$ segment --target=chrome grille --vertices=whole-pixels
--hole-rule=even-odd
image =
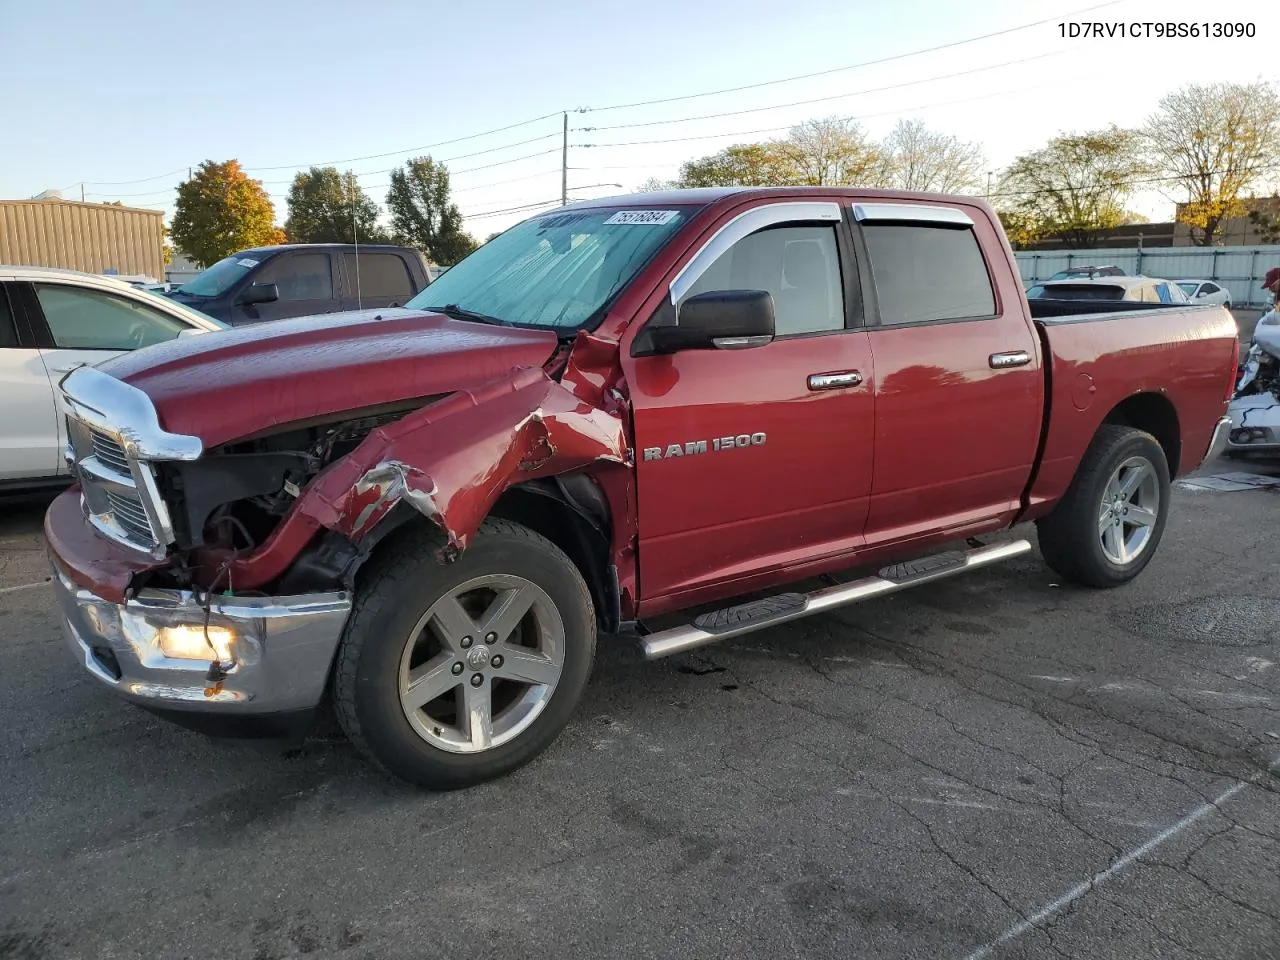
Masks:
[[[132,541],[148,549],[154,547],[156,541],[144,508],[139,497],[135,494],[119,493],[107,489],[105,496],[110,506],[110,514],[117,526]]]
[[[168,433],[159,425],[154,405],[143,392],[90,366],[75,369],[60,383],[67,413],[68,442],[64,457],[81,488],[81,500],[88,522],[106,537],[161,559],[174,539],[169,510],[160,493],[153,463],[166,460],[195,460],[203,450],[198,438]]]
[[[114,438],[99,430],[89,429],[91,448],[94,456],[102,465],[126,476],[131,475],[131,469],[123,446]]]

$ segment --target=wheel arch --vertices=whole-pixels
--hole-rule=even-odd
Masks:
[[[566,553],[580,572],[592,597],[599,630],[604,633],[615,633],[621,625],[621,604],[617,570],[610,559],[610,542],[613,519],[608,499],[592,477],[585,472],[573,472],[554,477],[527,481],[508,488],[495,503],[489,515],[518,523],[545,537]]]
[[[1099,426],[1111,425],[1128,426],[1150,433],[1160,445],[1166,457],[1170,478],[1177,476],[1181,455],[1181,425],[1176,408],[1164,393],[1142,392],[1130,396],[1116,404],[1108,413]]]

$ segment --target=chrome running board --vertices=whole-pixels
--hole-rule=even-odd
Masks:
[[[944,553],[886,567],[873,576],[807,593],[785,593],[703,614],[687,624],[643,636],[640,640],[645,659],[653,660],[869,599],[959,574],[1025,554],[1032,549],[1029,541],[1021,539],[1000,544]]]

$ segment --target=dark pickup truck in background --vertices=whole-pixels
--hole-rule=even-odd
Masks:
[[[1152,561],[1170,513],[1170,478],[1193,470],[1224,442],[1239,350],[1236,323],[1223,307],[1026,299],[1011,251],[992,208],[976,198],[821,187],[673,191],[583,202],[518,223],[460,262],[401,309],[275,323],[156,345],[70,374],[61,382],[78,485],[50,506],[44,525],[69,644],[78,665],[129,700],[193,726],[256,729],[306,718],[329,697],[346,734],[368,756],[404,779],[455,788],[499,776],[533,759],[558,736],[584,693],[599,633],[633,637],[650,660],[1004,561],[1033,549],[1013,528],[1035,522],[1040,554],[1061,579],[1095,588],[1123,585]]]
[[[221,260],[166,295],[221,321],[236,326],[292,317],[402,305],[429,284],[428,266],[420,252],[412,247],[370,244],[292,244],[243,250]]]

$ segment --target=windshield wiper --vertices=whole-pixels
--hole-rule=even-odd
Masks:
[[[513,326],[510,322],[502,319],[466,309],[455,303],[442,306],[429,306],[422,309],[441,313],[453,319],[470,320],[485,323],[504,326]]]

